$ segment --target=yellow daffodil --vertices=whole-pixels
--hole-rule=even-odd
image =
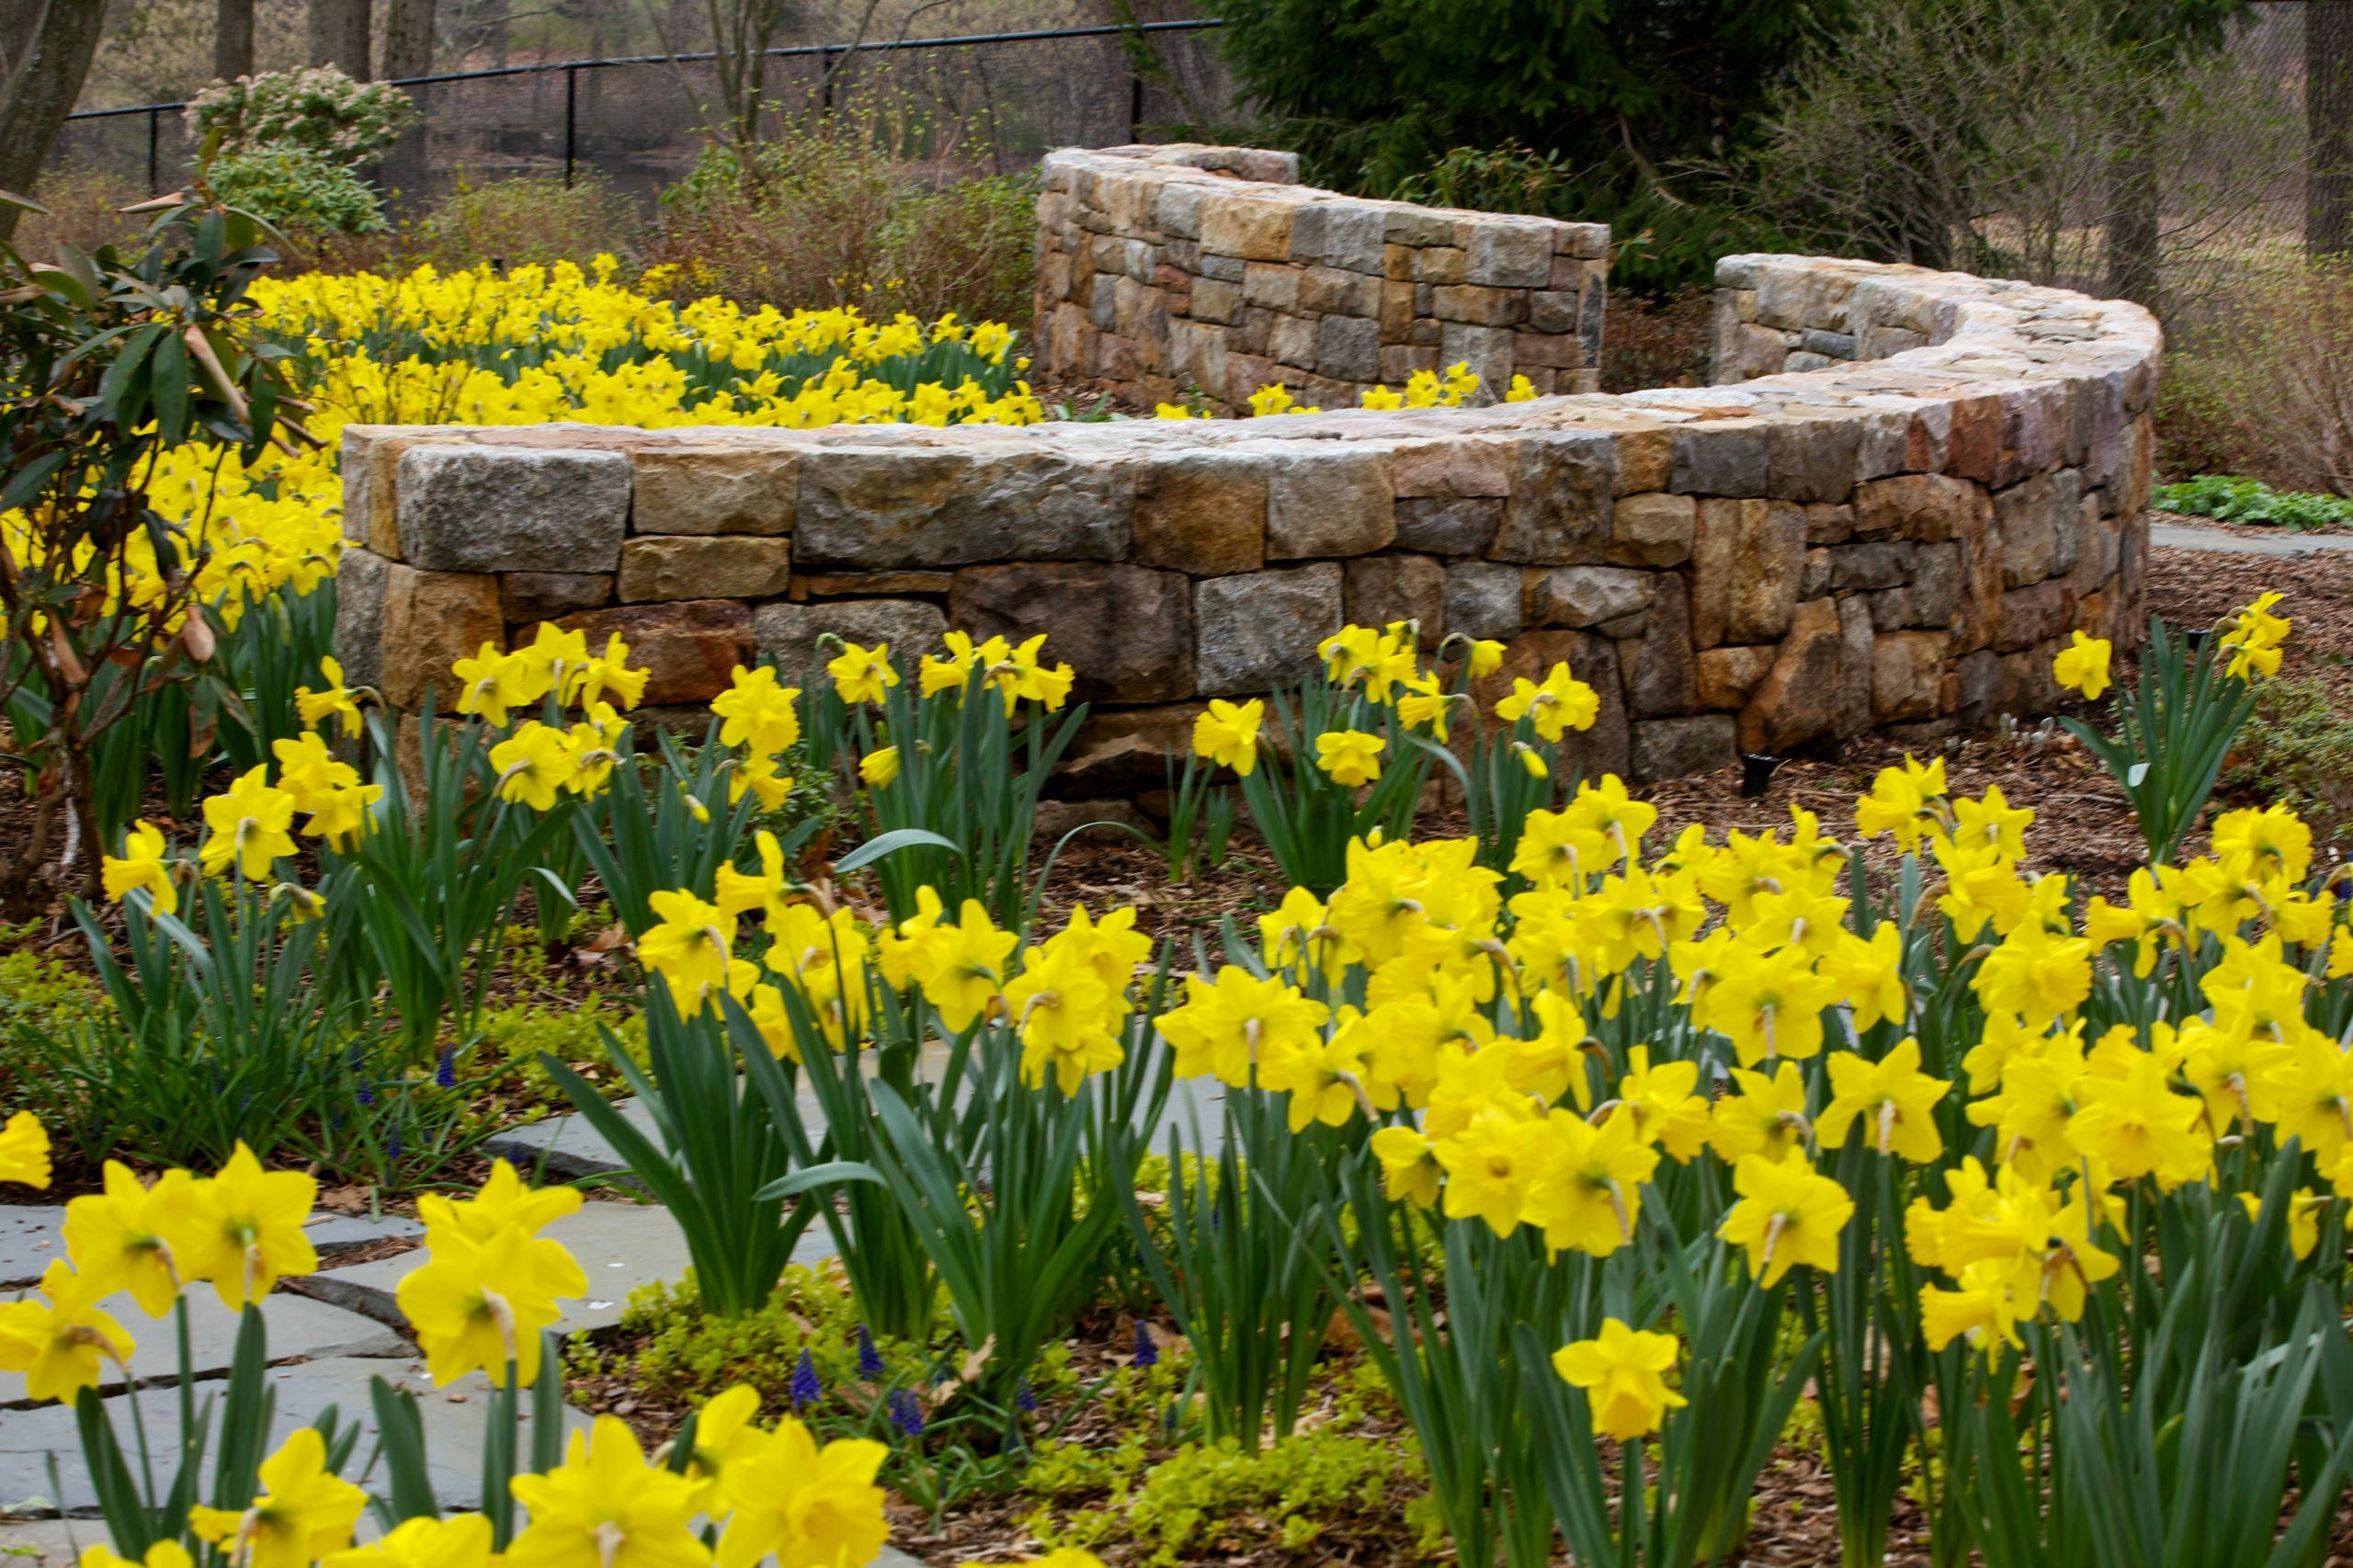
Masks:
[[[355,1527],[367,1504],[366,1493],[326,1470],[325,1440],[315,1427],[298,1428],[277,1452],[261,1463],[258,1473],[263,1494],[243,1511],[198,1506],[189,1509],[189,1528],[197,1536],[221,1548],[230,1562],[256,1568],[308,1568],[320,1558],[349,1547]]]
[[[1688,1400],[1666,1387],[1663,1374],[1674,1366],[1678,1345],[1672,1335],[1637,1331],[1618,1318],[1608,1318],[1597,1337],[1574,1342],[1553,1353],[1552,1365],[1563,1381],[1587,1392],[1596,1426],[1611,1440],[1629,1441],[1656,1432],[1666,1411],[1686,1406]]]

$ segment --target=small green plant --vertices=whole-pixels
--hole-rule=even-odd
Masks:
[[[2255,479],[2226,475],[2206,475],[2156,488],[2152,502],[2158,509],[2228,521],[2271,525],[2300,530],[2353,524],[2353,500],[2324,494],[2277,490]]]
[[[2224,789],[2290,807],[2306,819],[2321,835],[2338,836],[2353,826],[2353,713],[2348,713],[2342,697],[2322,679],[2289,676],[2259,687],[2254,719],[2236,737],[2222,779]]]
[[[1057,1520],[1044,1508],[1026,1522],[1044,1546],[1086,1548],[1111,1541],[1132,1546],[1155,1568],[1270,1547],[1303,1554],[1337,1528],[1361,1531],[1373,1520],[1384,1530],[1422,1494],[1427,1482],[1413,1439],[1319,1427],[1255,1451],[1231,1437],[1211,1444],[1188,1443],[1132,1481],[1142,1453],[1141,1441],[1124,1442],[1106,1454],[1076,1458],[1062,1448],[1047,1450],[1032,1471],[1027,1488],[1051,1494],[1083,1477],[1109,1490],[1105,1502]],[[1430,1552],[1443,1544],[1425,1525],[1419,1549]]]

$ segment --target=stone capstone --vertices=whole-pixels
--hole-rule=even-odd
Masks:
[[[454,572],[602,572],[615,570],[628,522],[631,493],[631,460],[620,452],[452,443],[421,443],[401,453],[398,463],[398,513],[402,560],[423,570]]]

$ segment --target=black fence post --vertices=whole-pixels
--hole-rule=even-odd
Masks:
[[[564,186],[567,190],[573,188],[574,181],[575,152],[577,66],[566,66],[565,74],[564,122]]]
[[[148,183],[151,195],[157,193],[160,186],[160,161],[159,154],[161,106],[151,107],[148,115],[148,142],[147,159],[149,178]]]
[[[1130,132],[1128,140],[1132,143],[1138,140],[1144,111],[1146,85],[1142,72],[1131,73],[1130,102]]]

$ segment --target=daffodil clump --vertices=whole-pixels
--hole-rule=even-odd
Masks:
[[[373,1546],[354,1545],[369,1494],[343,1476],[322,1427],[301,1426],[257,1467],[257,1491],[247,1506],[185,1506],[181,1526],[130,1559],[97,1545],[83,1555],[84,1568],[188,1568],[204,1547],[241,1568],[486,1568],[494,1563],[567,1568],[622,1562],[829,1568],[870,1562],[889,1536],[876,1476],[886,1452],[881,1443],[854,1439],[822,1444],[794,1418],[761,1425],[759,1394],[737,1386],[706,1403],[686,1463],[646,1453],[625,1425],[609,1415],[571,1437],[559,1465],[509,1482],[520,1521],[486,1512],[396,1518]],[[0,1369],[23,1374],[28,1398],[72,1403],[112,1375],[128,1379],[133,1337],[99,1302],[121,1293],[156,1320],[183,1312],[187,1291],[208,1284],[231,1312],[254,1309],[282,1279],[313,1273],[319,1261],[305,1233],[318,1184],[301,1172],[267,1171],[244,1148],[212,1177],[171,1169],[151,1183],[109,1161],[103,1192],[71,1200],[63,1232],[67,1256],[51,1262],[34,1297],[0,1306]],[[502,1160],[470,1198],[423,1197],[426,1262],[402,1278],[397,1294],[438,1387],[480,1370],[510,1394],[540,1376],[544,1329],[558,1319],[558,1299],[585,1297],[586,1278],[566,1248],[539,1233],[582,1206],[574,1188],[532,1189]],[[11,1125],[0,1160],[0,1181],[46,1179],[28,1160],[42,1144],[38,1130]],[[85,1402],[85,1411],[107,1426],[103,1407]]]
[[[1470,369],[1468,361],[1458,361],[1443,373],[1419,369],[1411,374],[1403,389],[1379,385],[1364,388],[1358,406],[1377,411],[1461,406],[1480,389],[1483,378]],[[1318,414],[1325,411],[1319,406],[1300,403],[1289,387],[1276,381],[1263,386],[1249,395],[1247,402],[1251,416]],[[1539,395],[1532,381],[1523,374],[1514,374],[1502,401],[1517,403],[1532,401]],[[1177,420],[1207,416],[1187,403],[1158,403],[1154,407],[1157,418]]]
[[[156,509],[186,528],[182,550],[195,563],[197,597],[233,628],[248,604],[280,590],[305,595],[334,572],[341,547],[338,437],[347,423],[504,425],[578,422],[650,428],[718,425],[806,428],[846,423],[1036,423],[1045,413],[1027,386],[1012,328],[995,322],[868,320],[854,309],[751,312],[714,296],[680,304],[650,291],[659,278],[624,285],[610,256],[585,271],[572,263],[443,274],[427,266],[398,278],[372,273],[258,279],[252,335],[291,350],[316,447],[271,447],[248,467],[236,453],[192,444],[167,451],[146,480]],[[108,593],[135,606],[163,594],[151,546],[133,542],[129,573]],[[21,562],[30,539],[18,514],[0,511],[0,529]]]

